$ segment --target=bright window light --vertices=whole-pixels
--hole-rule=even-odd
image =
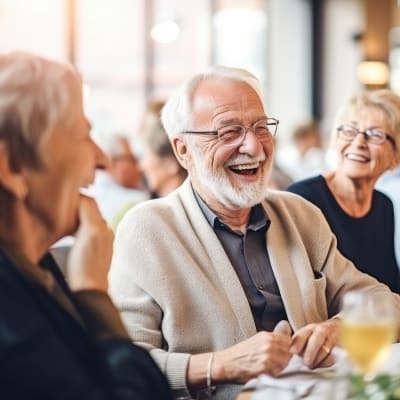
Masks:
[[[171,43],[177,40],[180,32],[179,26],[176,22],[169,20],[166,21],[163,21],[157,24],[152,28],[151,33],[151,37],[155,42],[160,43]]]

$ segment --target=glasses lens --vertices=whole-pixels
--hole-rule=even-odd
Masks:
[[[241,126],[237,125],[231,125],[233,126],[229,126],[223,127],[218,129],[218,137],[221,142],[225,145],[230,146],[234,146],[241,141],[242,138],[244,134],[245,128]]]
[[[382,143],[385,141],[386,137],[385,133],[377,129],[370,129],[366,131],[366,133],[368,137],[368,140],[369,142],[378,144]]]
[[[218,138],[224,145],[229,146],[235,146],[241,143],[248,129],[240,125],[233,125],[231,126],[222,127],[218,129]],[[272,139],[276,132],[279,121],[275,119],[271,118],[266,121],[264,120],[255,123],[252,128],[248,128],[254,132],[254,133],[260,141],[268,141]]]
[[[276,124],[271,123],[271,124],[268,123],[264,121],[254,125],[254,132],[257,137],[260,141],[266,141],[271,139],[275,133],[276,129]]]
[[[341,139],[348,140],[350,141],[354,139],[354,137],[358,134],[358,130],[350,126],[341,126],[337,129],[338,135]]]

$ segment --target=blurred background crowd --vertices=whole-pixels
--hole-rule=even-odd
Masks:
[[[185,174],[175,161],[158,118],[163,103],[178,85],[191,74],[211,64],[220,64],[246,68],[261,80],[269,114],[280,120],[276,141],[275,168],[272,174],[271,187],[284,190],[293,182],[326,171],[335,166],[335,158],[329,150],[335,112],[344,99],[362,89],[388,88],[400,93],[400,6],[397,0],[233,0],[206,0],[191,2],[180,0],[116,0],[112,2],[89,0],[0,0],[0,51],[26,50],[76,65],[84,79],[85,107],[92,124],[92,136],[113,161],[108,169],[99,173],[91,193],[98,199],[103,216],[114,228],[127,208],[145,199],[164,195],[184,181]],[[392,197],[398,213],[397,183],[400,172],[396,170],[383,175],[377,186]]]

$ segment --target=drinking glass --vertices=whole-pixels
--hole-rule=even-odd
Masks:
[[[389,356],[391,345],[396,340],[397,328],[392,301],[390,294],[376,293],[367,293],[363,291],[353,291],[348,293],[344,297],[341,315],[340,336],[340,344],[347,352],[349,360],[359,373],[363,375],[364,379],[368,379],[385,361]]]

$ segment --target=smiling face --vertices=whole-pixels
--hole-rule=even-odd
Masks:
[[[268,176],[272,164],[273,139],[261,142],[252,131],[248,130],[243,142],[235,147],[228,147],[219,142],[215,135],[195,135],[187,137],[188,149],[185,161],[193,186],[210,207],[214,209],[222,208],[235,209],[248,208],[260,202],[264,197],[266,192]],[[245,83],[234,81],[209,79],[200,83],[196,89],[193,98],[193,130],[212,130],[231,125],[239,125],[250,127],[256,122],[266,118],[262,103],[255,91]]]
[[[40,223],[49,240],[55,241],[65,235],[73,233],[76,229],[78,224],[78,210],[80,198],[80,189],[93,182],[94,175],[96,167],[103,167],[107,162],[104,154],[93,141],[89,135],[90,125],[83,112],[80,82],[75,80],[70,87],[71,93],[70,105],[63,115],[61,115],[53,130],[42,144],[40,151],[42,166],[38,168],[24,167],[23,172],[28,189],[25,201],[26,207],[31,215]]]
[[[361,179],[368,180],[374,183],[382,173],[392,168],[396,165],[395,152],[391,143],[387,139],[383,144],[368,143],[362,134],[358,134],[353,140],[349,142],[339,138],[336,139],[336,147],[338,159],[338,166],[337,171],[342,174],[351,179]],[[372,106],[366,106],[351,109],[342,120],[343,124],[353,126],[361,131],[371,128],[378,128],[393,137],[392,129],[384,112],[377,108]]]

